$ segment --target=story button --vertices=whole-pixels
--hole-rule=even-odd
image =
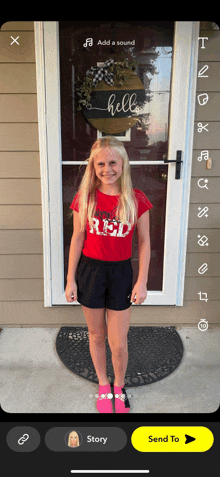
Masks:
[[[45,440],[46,445],[51,451],[58,452],[107,452],[117,452],[124,448],[127,442],[127,435],[121,428],[115,427],[79,427],[74,425],[71,427],[56,427],[52,428],[46,433]]]
[[[210,449],[214,442],[214,437],[212,433],[208,428],[200,426],[151,426],[137,428],[133,433],[131,439],[132,444],[135,449],[141,452],[204,452]]]

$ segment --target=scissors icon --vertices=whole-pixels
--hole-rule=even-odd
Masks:
[[[198,182],[198,186],[201,188],[206,188],[208,191],[207,182],[208,184],[208,179],[201,178]],[[200,185],[200,181],[204,181],[205,185]]]

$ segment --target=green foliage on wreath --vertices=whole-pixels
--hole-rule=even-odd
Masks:
[[[90,101],[91,95],[94,89],[93,80],[92,75],[88,75],[82,80],[78,77],[77,83],[81,83],[79,87],[76,88],[76,92],[79,97],[78,104],[79,102],[78,110],[82,110],[82,108],[90,105]],[[138,63],[135,59],[131,61],[125,60],[121,62],[115,62],[108,70],[109,72],[113,72],[114,76],[114,80],[116,81],[118,85],[123,86],[124,82],[126,82],[128,78],[126,74],[126,69],[132,70],[134,71],[137,67]]]

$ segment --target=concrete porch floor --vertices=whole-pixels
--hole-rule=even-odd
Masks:
[[[3,328],[0,334],[0,401],[2,409],[9,413],[97,413],[95,395],[98,391],[98,386],[74,374],[65,367],[57,355],[55,346],[56,338],[60,328],[37,328]],[[213,413],[218,409],[220,401],[220,325],[209,325],[209,329],[203,333],[196,327],[184,326],[177,330],[183,342],[184,348],[184,355],[180,366],[168,377],[154,384],[138,387],[127,388],[131,409],[129,413]]]

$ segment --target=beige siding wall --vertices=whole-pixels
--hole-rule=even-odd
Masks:
[[[34,43],[34,22],[8,22],[1,27],[0,35],[0,218],[0,326],[53,326],[79,324],[86,324],[81,306],[55,306],[51,308],[44,308],[43,287],[43,249],[39,149],[37,115],[36,77]],[[207,318],[211,324],[219,322],[220,288],[220,261],[219,257],[220,231],[219,203],[220,169],[219,153],[220,121],[220,83],[219,30],[211,31],[205,30],[199,35],[210,37],[205,49],[199,50],[199,70],[205,63],[209,65],[209,78],[199,78],[197,88],[198,92],[209,92],[209,102],[205,107],[196,107],[195,130],[190,204],[184,307],[160,306],[146,306],[132,307],[132,324],[192,324],[196,325],[201,318]],[[213,164],[212,170],[207,171],[205,161],[199,163],[197,159],[203,149],[209,149]],[[198,207],[210,207],[208,218],[198,219]],[[199,188],[197,182],[200,177],[207,177],[209,181],[209,190]],[[208,236],[209,247],[199,247],[198,234]],[[209,123],[209,133],[198,133],[198,122]],[[204,262],[208,263],[209,269],[205,276],[198,275],[198,269]],[[209,302],[199,301],[199,291],[208,293]],[[11,36],[18,37],[19,45],[15,43],[11,46]]]

